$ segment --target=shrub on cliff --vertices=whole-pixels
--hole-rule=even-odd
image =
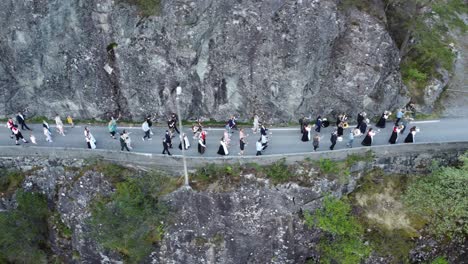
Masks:
[[[364,233],[363,228],[351,213],[351,207],[349,202],[340,200],[333,197],[325,197],[323,204],[323,208],[318,210],[313,215],[305,211],[305,223],[310,228],[316,226],[325,232],[326,236],[319,242],[319,249],[321,254],[320,259],[320,263],[341,263],[345,264],[358,263],[370,254],[370,247],[364,244],[362,237]]]
[[[99,199],[95,204],[92,211],[92,216],[90,220],[93,235],[102,246],[106,248],[120,253],[128,263],[139,263],[142,259],[150,254],[154,245],[162,240],[168,212],[168,208],[165,203],[160,200],[159,197],[174,189],[174,180],[155,173],[150,173],[137,178],[127,178],[122,182],[116,184],[116,191],[111,197]]]
[[[458,168],[454,167],[446,167],[437,169],[427,176],[422,176],[418,178],[408,186],[403,198],[407,206],[417,214],[426,219],[428,225],[427,232],[440,238],[446,238],[464,241],[468,235],[468,158],[468,153],[460,158],[463,165]]]
[[[41,194],[19,191],[17,191],[16,198],[18,205],[16,209],[9,211],[0,213],[0,263],[47,263],[47,258],[45,250],[47,247],[47,237],[48,229],[47,224],[48,210],[46,197]]]

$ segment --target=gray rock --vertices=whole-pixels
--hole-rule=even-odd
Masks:
[[[203,0],[161,1],[161,16],[140,17],[136,7],[127,5],[122,1],[100,0],[79,1],[71,0],[32,1],[26,0],[5,0],[0,2],[0,73],[1,101],[0,114],[9,115],[20,109],[29,108],[29,115],[43,115],[52,116],[56,113],[69,113],[79,118],[105,118],[120,111],[124,118],[138,120],[150,112],[162,116],[175,109],[175,87],[181,85],[184,91],[181,99],[183,118],[207,117],[223,120],[230,114],[237,114],[242,119],[252,118],[254,112],[261,114],[265,120],[295,120],[298,114],[327,114],[345,111],[353,114],[364,108],[369,113],[377,113],[403,105],[405,90],[398,70],[399,60],[398,50],[382,22],[370,15],[357,10],[342,11],[337,5],[338,0],[259,1],[249,0]]]

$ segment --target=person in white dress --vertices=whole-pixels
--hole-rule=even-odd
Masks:
[[[63,136],[65,136],[64,131],[64,126],[62,121],[59,115],[57,114],[55,118],[56,125],[57,131],[57,132]]]

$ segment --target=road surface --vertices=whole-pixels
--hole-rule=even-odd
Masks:
[[[419,143],[428,142],[468,141],[468,117],[458,119],[448,119],[412,122],[410,126],[416,125],[421,131],[416,134],[415,141]],[[302,142],[298,124],[298,127],[282,128],[269,128],[270,145],[262,155],[290,153],[301,153],[313,151],[312,141]],[[29,140],[30,133],[34,134],[40,147],[62,147],[87,148],[83,131],[85,125],[79,125],[72,128],[66,127],[66,136],[62,136],[55,132],[55,126],[50,126],[53,133],[53,143],[46,142],[42,130],[42,124],[31,124],[32,132],[26,130],[22,131],[24,137]],[[133,152],[159,154],[163,151],[162,142],[166,127],[153,127],[154,134],[151,141],[142,141],[143,132],[140,127],[118,127],[118,131],[125,129],[131,133]],[[106,126],[88,126],[97,141],[97,148],[120,151],[120,143],[118,139],[111,139]],[[207,148],[204,157],[217,157],[219,142],[225,129],[205,127],[207,133]],[[373,145],[387,145],[394,124],[389,121],[385,129],[381,129],[374,138]],[[251,129],[244,129],[248,135],[244,155],[256,155],[255,143],[260,137],[259,133],[253,134]],[[335,128],[329,127],[321,130],[322,137],[318,151],[329,150],[330,142],[330,133]],[[189,135],[191,146],[186,152],[186,156],[201,156],[197,151],[197,140],[192,138],[193,134],[188,127],[184,127],[184,131]],[[0,129],[0,146],[15,145],[15,141],[9,137],[11,133],[8,128],[4,127]],[[232,136],[229,156],[238,156],[239,150],[239,132],[235,131]],[[346,148],[347,138],[350,127],[344,131],[343,141],[336,144],[335,151]],[[182,151],[178,149],[179,141],[177,135],[173,140],[174,149],[169,149],[173,155],[181,155]],[[409,130],[399,137],[397,144],[402,144]],[[361,146],[362,137],[354,139],[354,147]],[[26,147],[33,144],[20,142],[20,147]]]

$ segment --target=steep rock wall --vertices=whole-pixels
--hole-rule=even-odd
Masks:
[[[27,107],[31,115],[71,114],[80,118],[105,118],[120,111],[124,118],[138,120],[150,112],[162,116],[175,109],[175,86],[183,86],[182,109],[184,119],[200,117],[224,119],[231,114],[236,114],[245,119],[251,118],[254,112],[263,115],[266,119],[287,120],[301,114],[335,114],[342,111],[353,113],[363,109],[373,113],[403,105],[405,89],[401,82],[398,50],[382,22],[370,15],[354,9],[342,10],[337,0],[258,1],[248,0],[203,0],[161,1],[160,16],[140,17],[137,8],[119,1],[103,0],[8,0],[0,2],[0,90],[2,94],[0,114],[7,115]]]

